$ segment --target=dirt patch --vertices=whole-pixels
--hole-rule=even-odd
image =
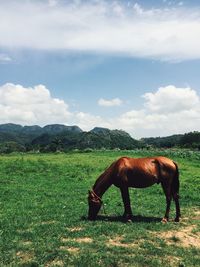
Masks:
[[[192,225],[188,226],[183,229],[181,229],[177,231],[168,231],[163,233],[159,233],[159,237],[162,238],[164,238],[167,244],[170,245],[175,245],[184,247],[188,248],[189,247],[193,247],[200,248],[200,235],[194,234],[192,232],[196,226],[195,225]]]
[[[83,228],[81,227],[75,227],[73,228],[65,228],[70,232],[79,232],[83,230]]]
[[[60,266],[60,267],[64,266],[64,265],[63,261],[58,259],[54,259],[53,261],[49,262],[45,265],[45,267],[56,266]]]
[[[182,218],[180,218],[180,222],[184,224],[189,223],[187,222],[192,220],[196,221],[200,221],[200,210],[196,208],[192,210],[190,210],[189,215],[185,216]],[[188,213],[187,211],[183,212],[188,214]]]
[[[74,239],[66,238],[62,238],[61,241],[65,243],[66,242],[71,242],[71,241],[79,243],[92,243],[93,241],[93,239],[88,237],[84,237],[82,238],[72,238]]]
[[[61,245],[60,250],[64,251],[68,251],[70,253],[77,253],[81,250],[79,248],[73,247],[62,246]]]
[[[20,234],[28,233],[32,233],[33,229],[34,228],[30,228],[26,229],[17,229],[16,232]]]
[[[23,241],[20,243],[24,246],[31,246],[32,244],[32,242],[30,241]]]
[[[34,258],[34,254],[31,250],[30,252],[25,251],[27,252],[23,251],[18,251],[16,254],[17,258],[19,258],[21,262],[25,263],[28,262],[32,261]]]
[[[94,240],[88,237],[83,237],[85,238],[79,238],[75,239],[76,242],[81,243],[92,243],[93,241]]]
[[[195,220],[199,220],[200,222],[200,210],[198,210],[194,212],[195,216],[192,218]]]
[[[183,266],[181,265],[180,264],[181,260],[182,259],[176,256],[172,256],[174,255],[166,256],[165,254],[165,256],[160,258],[161,262],[165,264],[165,266]]]
[[[56,224],[58,222],[54,220],[51,221],[45,221],[41,222],[41,225],[47,225]]]
[[[135,247],[139,245],[134,243],[130,243],[126,244],[128,243],[123,243],[123,236],[116,236],[115,238],[111,239],[108,240],[107,245],[108,246],[114,246],[128,248]]]

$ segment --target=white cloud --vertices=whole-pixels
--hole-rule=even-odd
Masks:
[[[110,128],[111,125],[110,125],[109,121],[108,121],[104,119],[100,116],[96,116],[89,113],[79,112],[75,113],[74,112],[73,121],[73,122],[79,126],[82,129],[86,131],[93,129],[93,128],[98,126],[101,127],[106,127]]]
[[[20,85],[16,85],[11,83],[8,83],[0,86],[0,124],[9,122],[16,123],[24,125],[32,125],[36,124],[44,126],[48,124],[59,123],[68,125],[72,125],[76,124],[84,130],[88,131],[96,126],[107,127],[111,125],[100,116],[97,116],[87,113],[79,111],[73,113],[69,111],[69,107],[63,100],[56,98],[52,97],[49,90],[43,85],[38,85],[34,87],[24,87]]]
[[[0,53],[0,63],[7,63],[12,61],[11,57],[7,56],[9,55],[3,54]]]
[[[143,95],[144,102],[141,109],[133,109],[126,112],[117,117],[114,116],[109,118],[100,118],[96,122],[96,126],[98,122],[105,127],[112,129],[123,129],[130,133],[133,137],[138,138],[150,136],[165,136],[175,134],[188,132],[196,130],[200,131],[200,98],[196,91],[190,87],[180,88],[173,85],[158,88],[156,92],[150,92]]]
[[[25,125],[31,125],[35,124],[44,125],[54,123],[61,123],[69,125],[77,125],[87,131],[97,126],[113,129],[123,129],[130,133],[133,137],[138,138],[149,136],[165,136],[178,133],[183,133],[196,130],[200,131],[200,99],[196,91],[190,88],[178,88],[173,85],[158,88],[157,92],[153,92],[146,93],[143,97],[144,101],[142,109],[135,109],[125,112],[119,116],[108,117],[106,118],[81,111],[71,113],[68,106],[63,100],[52,97],[49,90],[43,85],[39,85],[32,88],[26,88],[20,85],[16,85],[9,83],[0,87],[0,123],[5,123],[10,122]]]
[[[11,122],[26,125],[36,124],[43,125],[51,123],[65,123],[72,116],[68,110],[68,105],[62,100],[56,98],[52,98],[49,90],[45,86],[41,85],[36,86],[32,88],[26,88],[20,85],[16,85],[11,83],[8,83],[0,87],[0,123],[4,123]]]
[[[172,85],[164,87],[160,87],[155,93],[147,93],[142,97],[144,97],[146,101],[145,106],[150,110],[153,112],[169,113],[173,112],[177,112],[183,110],[193,109],[195,106],[199,104],[199,98],[195,90],[194,90],[190,88],[178,88]]]
[[[137,110],[132,110],[127,112],[123,114],[117,119],[115,123],[122,128],[126,130],[136,137],[155,136],[165,136],[178,133],[183,133],[196,130],[200,131],[200,99],[196,91],[190,88],[178,88],[172,85],[170,86],[162,87],[158,89],[155,93],[146,93],[144,96],[145,101],[143,109]]]
[[[109,107],[118,106],[122,105],[122,100],[118,98],[116,98],[108,100],[101,98],[98,100],[98,105],[100,106]]]
[[[50,7],[54,7],[58,4],[57,1],[58,0],[48,0],[48,3]]]
[[[174,61],[200,58],[200,8],[196,7],[196,9],[180,7],[181,6],[159,9],[145,9],[137,3],[133,5],[129,2],[105,1],[58,1],[54,0],[42,1],[13,1],[15,0],[1,3],[0,15],[1,19],[0,30],[0,43],[2,47],[13,48],[50,49],[62,49],[91,52],[123,54],[130,56]]]

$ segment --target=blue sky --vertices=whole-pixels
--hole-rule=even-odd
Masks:
[[[36,1],[27,0],[17,1],[1,1],[0,15],[1,19],[0,30],[0,123],[14,122],[25,125],[59,123],[70,125],[78,125],[84,130],[89,130],[96,126],[123,129],[136,138],[148,136],[163,136],[191,131],[200,130],[200,77],[199,73],[200,65],[200,4],[196,1],[93,1],[66,1],[62,0]]]

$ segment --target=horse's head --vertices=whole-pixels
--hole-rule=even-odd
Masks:
[[[96,195],[94,191],[89,191],[88,194],[88,206],[89,204],[88,219],[91,220],[95,220],[100,209],[102,204],[102,202],[101,198]]]

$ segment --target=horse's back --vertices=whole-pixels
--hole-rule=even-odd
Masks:
[[[167,167],[167,165],[172,167],[173,169],[175,166],[175,165],[174,161],[169,158],[161,156],[155,157],[156,161],[157,160],[162,164],[166,165]]]
[[[172,160],[165,157],[160,156],[156,157],[135,158],[123,157],[116,161],[115,168],[115,183],[117,186],[121,183],[127,183],[128,186],[137,188],[141,188],[148,187],[156,183],[160,183],[162,179],[169,179],[172,174],[175,170],[175,166]]]
[[[120,186],[122,184],[127,184],[127,186],[137,188],[142,188],[150,186],[158,182],[159,176],[157,168],[157,165],[154,158],[132,158],[124,157],[119,159],[116,163],[115,168],[115,172],[114,183],[116,186]]]

